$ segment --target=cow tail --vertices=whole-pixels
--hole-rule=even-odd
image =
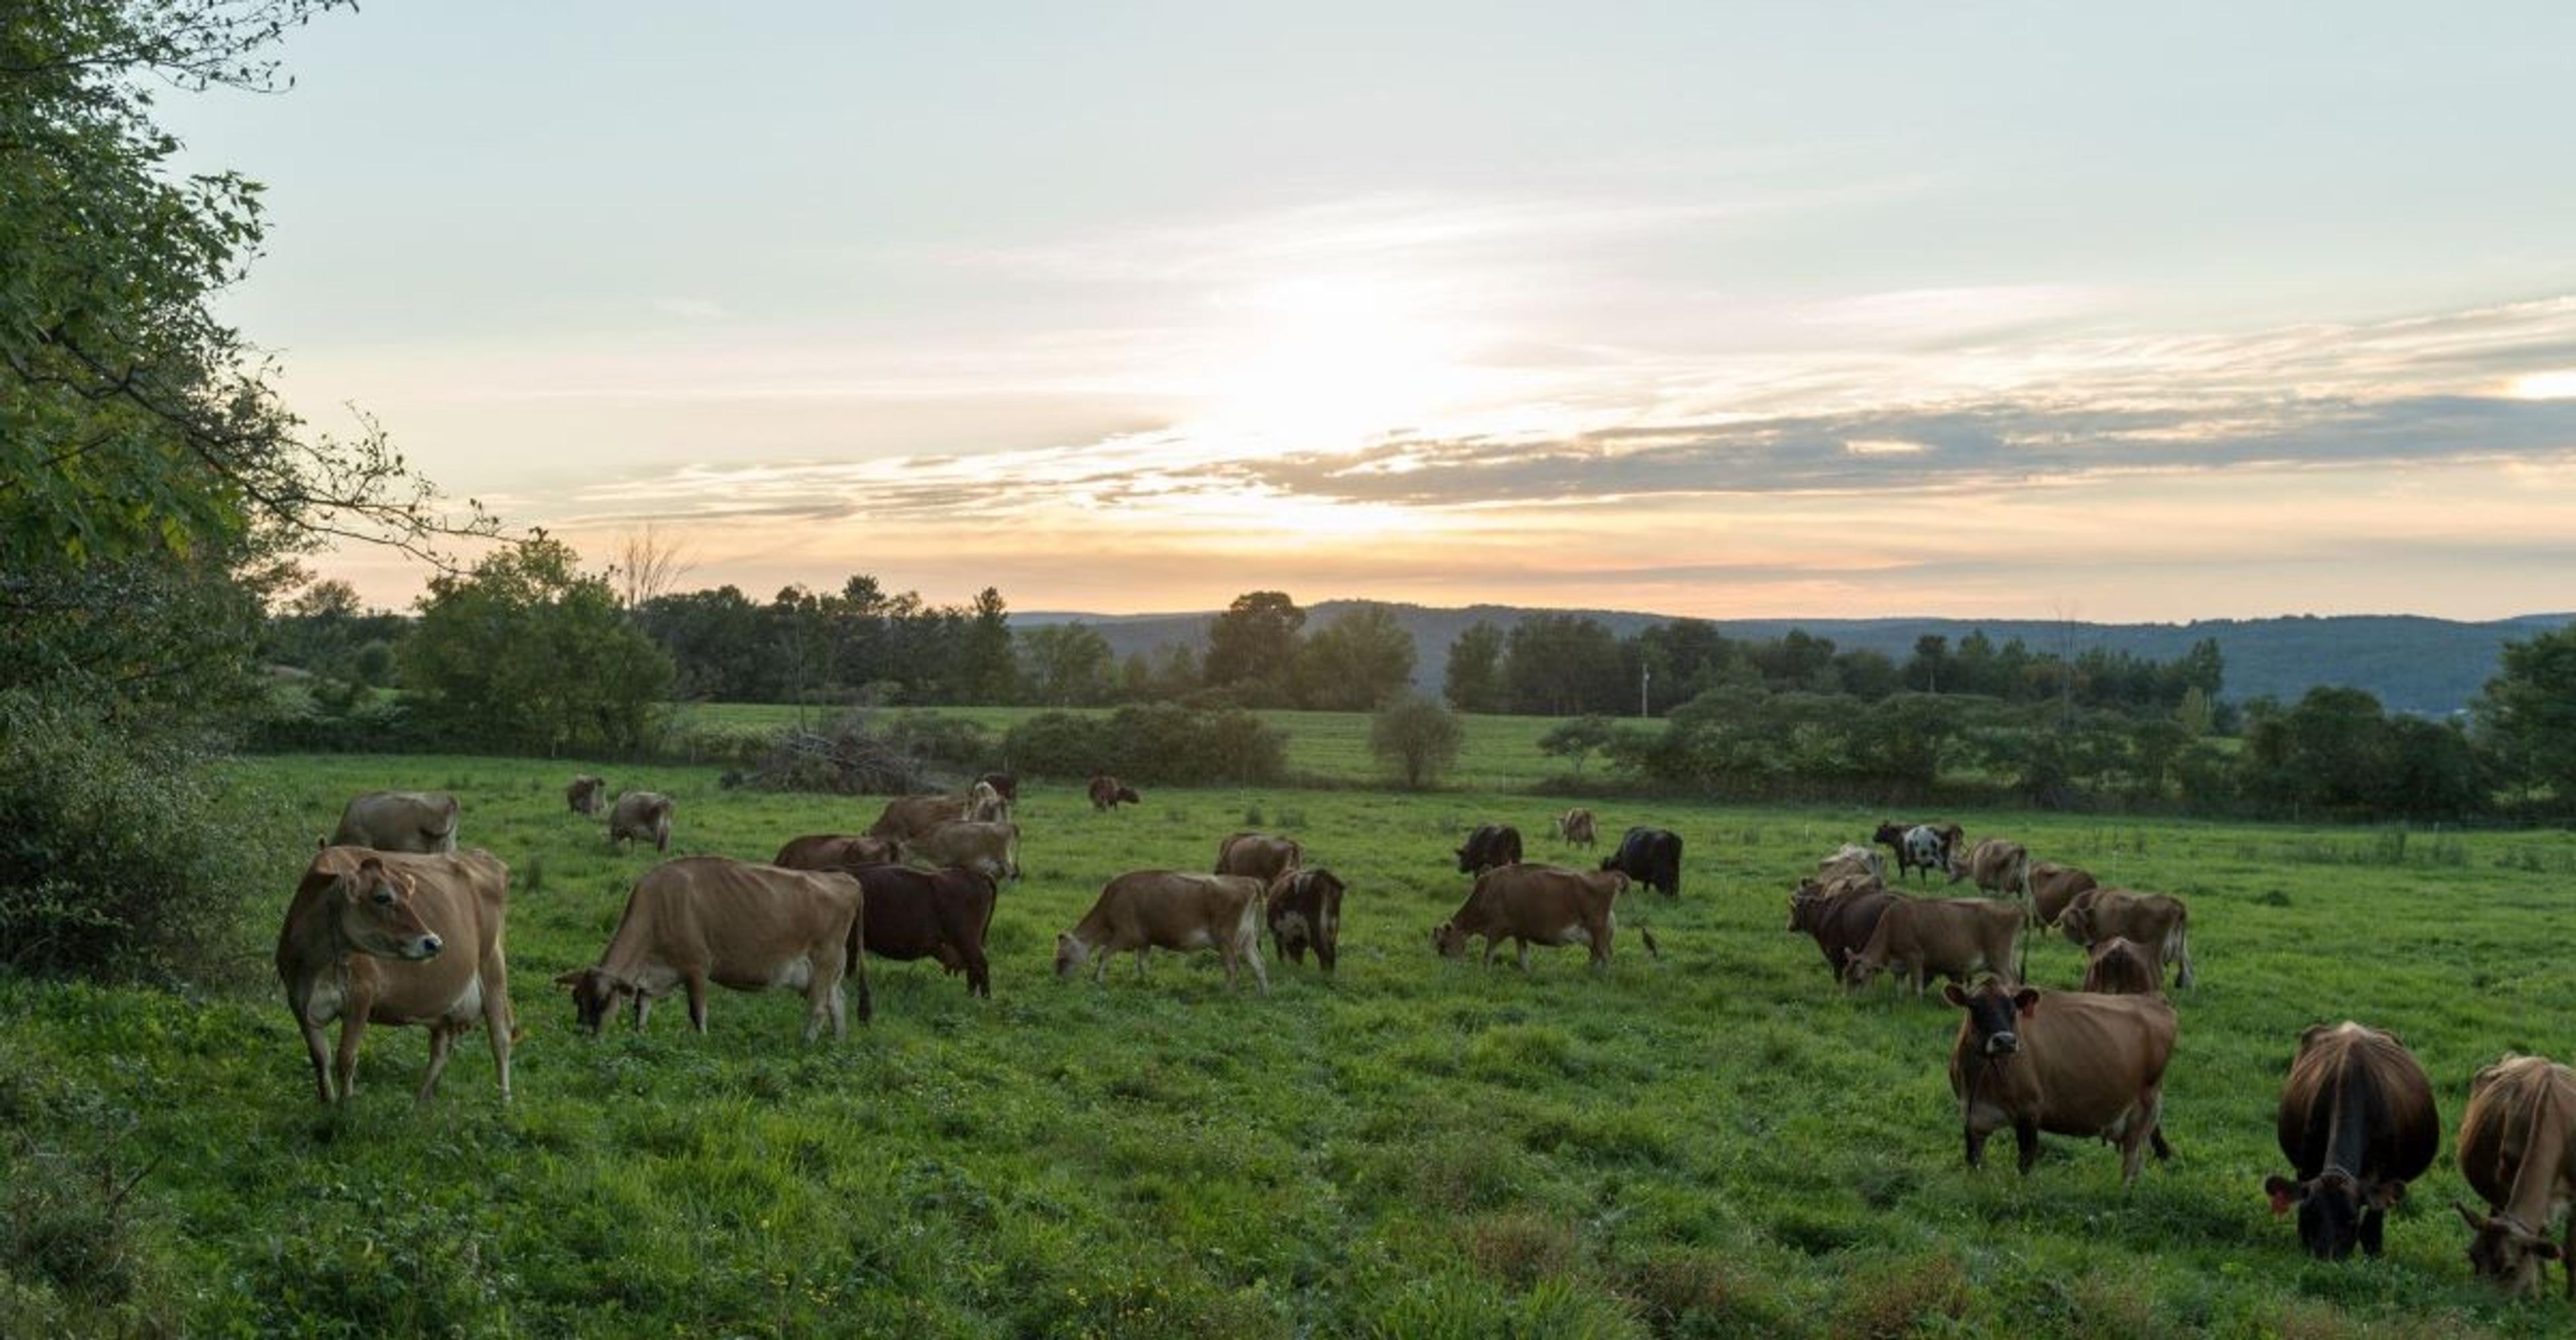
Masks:
[[[2177,986],[2187,990],[2196,985],[2196,976],[2190,961],[2188,946],[2188,911],[2179,919],[2171,936],[2173,955],[2178,965]]]

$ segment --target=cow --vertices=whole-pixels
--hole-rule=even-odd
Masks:
[[[1882,822],[1873,835],[1873,841],[1889,846],[1896,856],[1900,879],[1913,870],[1948,870],[1952,853],[1963,835],[1958,825],[1921,824],[1900,826],[1892,822]]]
[[[1212,948],[1218,952],[1230,988],[1236,985],[1238,963],[1248,963],[1260,994],[1268,993],[1259,939],[1265,891],[1260,881],[1248,877],[1147,869],[1127,872],[1110,879],[1089,911],[1072,929],[1058,935],[1055,962],[1058,978],[1068,977],[1088,962],[1093,965],[1095,981],[1103,980],[1111,956],[1134,950],[1138,977],[1143,978],[1151,948],[1184,951]]]
[[[981,823],[960,821],[942,824],[917,837],[897,844],[898,859],[938,868],[964,868],[978,871],[992,878],[1021,879],[1021,869],[1017,860],[1019,829],[1015,823]]]
[[[850,871],[862,887],[864,898],[857,931],[848,952],[854,964],[862,952],[897,961],[933,958],[949,973],[964,972],[970,996],[991,997],[986,941],[997,900],[995,880],[980,872],[961,868],[927,872],[898,865],[876,864]]]
[[[1601,862],[1600,870],[1621,872],[1635,882],[1655,889],[1666,896],[1677,896],[1681,890],[1683,843],[1678,835],[1662,829],[1639,826],[1628,829],[1615,853]]]
[[[2087,993],[2162,995],[2162,963],[2154,948],[2122,937],[2112,937],[2092,945],[2088,951],[2086,969],[2079,989]]]
[[[2160,1131],[2162,1079],[2175,1043],[2177,1022],[2173,1007],[2161,997],[2044,991],[1987,980],[1968,992],[1955,983],[1944,986],[1944,999],[1965,1012],[1951,1053],[1950,1084],[1961,1104],[1967,1165],[1982,1167],[1983,1146],[1993,1131],[2009,1125],[2016,1135],[2019,1170],[2026,1175],[2037,1158],[2039,1133],[2101,1137],[2121,1149],[2123,1183],[2134,1183],[2150,1146],[2161,1161],[2172,1154]]]
[[[1870,939],[1845,964],[1844,979],[1853,990],[1867,986],[1882,970],[1901,969],[1919,998],[1933,973],[1963,981],[1981,969],[2016,982],[2019,978],[2014,956],[2023,923],[2022,911],[2012,903],[1981,899],[1901,899],[1888,905]]]
[[[1791,896],[1788,931],[1809,933],[1816,941],[1835,980],[1841,980],[1849,958],[1869,942],[1888,906],[1899,898],[1878,881],[1845,879],[1824,883],[1805,879]]]
[[[2552,1220],[2576,1195],[2576,1073],[2540,1057],[2508,1055],[2474,1075],[2458,1138],[2457,1163],[2464,1178],[2490,1208],[2484,1217],[2455,1201],[2454,1206],[2475,1234],[2467,1254],[2474,1274],[2511,1294],[2536,1293],[2546,1286],[2546,1261],[2560,1261],[2569,1268],[2568,1295],[2576,1299],[2576,1216],[2571,1216],[2563,1248],[2545,1237]]]
[[[511,1098],[510,1059],[514,1026],[503,946],[508,868],[484,851],[412,855],[338,844],[318,851],[300,880],[281,927],[274,961],[293,1017],[303,1036],[322,1103],[334,1104],[352,1095],[361,1040],[369,1024],[424,1025],[430,1030],[430,1058],[417,1097],[431,1099],[458,1036],[479,1020],[489,1032],[501,1100]],[[341,1025],[335,1054],[324,1031],[335,1019]]]
[[[1011,804],[1017,804],[1017,782],[1015,774],[999,772],[988,772],[981,775],[976,779],[978,783],[992,787],[1002,800]]]
[[[2183,901],[2170,895],[2098,888],[2078,893],[2058,917],[2058,925],[2070,942],[2085,946],[2113,937],[2123,937],[2154,948],[2160,961],[2177,967],[2176,986],[2187,989],[2193,987],[2197,978],[2189,957],[2187,908]]]
[[[2020,844],[2001,839],[1982,839],[1962,858],[1954,858],[1949,866],[1950,884],[1972,879],[1979,891],[2027,900],[2030,896],[2028,851]]]
[[[1340,909],[1346,886],[1328,868],[1301,867],[1283,871],[1270,881],[1266,896],[1266,917],[1273,941],[1273,950],[1281,959],[1302,965],[1305,951],[1311,946],[1323,971],[1330,974],[1336,967]]]
[[[648,791],[630,791],[619,795],[612,808],[606,829],[611,846],[631,840],[651,839],[657,852],[667,851],[674,803],[668,796]]]
[[[1884,882],[1885,859],[1869,847],[1845,842],[1833,854],[1819,861],[1817,879],[1829,883],[1841,877],[1858,876]]]
[[[889,801],[876,821],[866,831],[866,835],[897,842],[910,840],[944,823],[961,821],[968,817],[971,802],[968,796],[938,794],[906,796]]]
[[[1576,807],[1568,810],[1554,820],[1555,833],[1559,840],[1568,845],[1590,848],[1597,844],[1597,828],[1595,816],[1588,808]]]
[[[863,866],[893,863],[898,860],[896,844],[878,837],[823,834],[796,837],[783,845],[770,863],[784,868],[806,870],[856,870]]]
[[[2041,926],[2054,925],[2074,898],[2087,890],[2098,887],[2095,877],[2083,869],[2052,862],[2036,862],[2029,867],[2028,874],[2035,915]]]
[[[850,951],[863,948],[862,890],[855,877],[843,871],[798,871],[710,856],[671,859],[646,872],[632,888],[621,917],[596,966],[561,973],[553,981],[571,992],[580,1029],[596,1035],[610,1015],[631,999],[635,1029],[644,1028],[654,998],[684,987],[693,1030],[706,1033],[708,984],[746,992],[777,988],[802,989],[809,1003],[804,1038],[811,1043],[828,1019],[836,1039],[847,1031],[841,985],[845,975],[856,981],[856,1014],[863,1025],[873,1017],[864,961]]]
[[[974,822],[1008,822],[1010,818],[1010,803],[989,783],[978,780],[970,789],[967,795],[966,820]]]
[[[596,775],[582,774],[573,778],[566,791],[569,810],[573,813],[595,818],[599,815],[605,799],[605,780]]]
[[[459,806],[455,796],[441,792],[375,791],[360,794],[348,800],[334,833],[319,847],[364,847],[380,851],[434,854],[456,852]]]
[[[2337,1025],[2316,1024],[2303,1031],[2277,1109],[2276,1134],[2296,1177],[2267,1176],[2263,1185],[2275,1216],[2296,1206],[2302,1246],[2318,1259],[2347,1259],[2357,1245],[2371,1257],[2382,1254],[2384,1212],[2403,1198],[2407,1183],[2428,1170],[2439,1144],[2439,1118],[2427,1073],[2395,1035],[2348,1021]]]
[[[1244,875],[1262,880],[1266,886],[1284,872],[1302,864],[1303,848],[1295,840],[1254,832],[1239,832],[1221,840],[1214,873]]]
[[[1607,968],[1616,929],[1614,903],[1631,881],[1617,871],[1582,872],[1548,865],[1515,863],[1496,867],[1481,874],[1465,901],[1450,919],[1431,929],[1432,946],[1442,957],[1462,957],[1472,937],[1485,939],[1482,961],[1489,965],[1504,938],[1516,942],[1518,967],[1527,972],[1531,945],[1585,944],[1595,970]],[[1659,945],[1642,925],[1639,931],[1650,956],[1659,957]]]
[[[1454,850],[1458,872],[1479,875],[1490,869],[1520,862],[1523,852],[1521,838],[1516,828],[1506,825],[1484,824],[1472,830],[1464,845]]]
[[[1141,797],[1136,791],[1109,774],[1095,773],[1089,780],[1087,788],[1088,797],[1095,811],[1114,810],[1120,803],[1141,804]]]

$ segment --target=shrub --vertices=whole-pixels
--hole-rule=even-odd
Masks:
[[[1253,784],[1275,782],[1286,772],[1286,737],[1245,710],[1194,711],[1171,703],[1123,707],[1103,719],[1060,712],[1041,713],[1012,728],[1005,738],[1004,751],[1015,771],[1039,777],[1077,778],[1104,771],[1139,785]]]
[[[1439,773],[1455,763],[1463,745],[1464,733],[1460,719],[1436,700],[1419,695],[1407,695],[1394,700],[1376,714],[1370,729],[1370,750],[1386,763],[1406,788],[1419,789],[1429,786]]]

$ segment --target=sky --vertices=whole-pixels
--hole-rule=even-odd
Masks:
[[[1618,608],[1715,617],[1941,615],[2130,621],[2372,611],[2482,619],[2576,605],[2576,5],[1896,4],[705,4],[389,0],[315,21],[284,46],[290,93],[162,96],[194,167],[230,166],[268,183],[268,248],[222,311],[279,358],[287,397],[319,432],[351,432],[362,410],[442,489],[569,540],[595,562],[648,524],[694,561],[685,585],[835,587],[858,571],[946,603],[996,585],[1017,610],[1212,609],[1239,593]],[[407,606],[425,570],[363,549],[314,561],[382,606]]]

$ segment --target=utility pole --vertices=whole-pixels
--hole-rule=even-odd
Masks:
[[[1651,667],[1641,665],[1640,698],[1640,717],[1646,719],[1651,719],[1649,691],[1651,679]]]

